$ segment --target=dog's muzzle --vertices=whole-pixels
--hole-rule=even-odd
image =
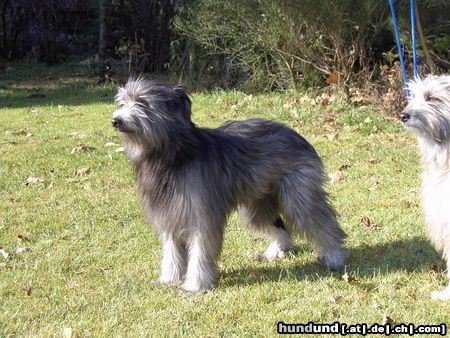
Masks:
[[[120,118],[117,117],[113,118],[111,122],[114,129],[119,130],[120,130],[122,126],[123,128],[123,120]]]
[[[399,115],[400,121],[403,123],[405,123],[409,121],[411,117],[411,115],[409,113],[405,112],[401,112]]]

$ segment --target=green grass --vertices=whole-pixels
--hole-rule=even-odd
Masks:
[[[278,120],[292,127],[306,137],[322,156],[327,173],[333,173],[346,164],[342,179],[328,188],[339,216],[339,221],[348,235],[347,245],[350,255],[346,272],[358,280],[355,284],[347,284],[339,274],[330,273],[317,262],[311,244],[300,238],[296,240],[301,250],[298,254],[278,262],[262,263],[253,259],[256,253],[265,249],[268,242],[249,233],[234,214],[229,220],[220,265],[221,275],[218,288],[202,296],[186,296],[174,288],[152,287],[148,282],[158,276],[160,249],[156,237],[144,221],[133,180],[133,173],[122,153],[114,152],[121,142],[110,126],[115,87],[98,87],[76,64],[53,67],[14,62],[2,71],[0,83],[0,246],[11,255],[6,259],[0,255],[0,336],[61,336],[65,328],[71,328],[74,336],[275,336],[277,322],[294,323],[381,323],[385,314],[398,323],[431,324],[450,323],[450,303],[432,302],[429,297],[430,291],[445,287],[445,266],[426,239],[420,205],[418,159],[415,140],[392,119],[385,118],[382,112],[369,105],[349,105],[338,99],[332,103],[308,100],[303,93],[291,93],[247,96],[238,92],[193,93],[194,120],[199,126],[214,127],[227,120],[260,117]],[[375,229],[366,229],[360,221],[364,216],[380,226]],[[95,149],[71,154],[72,149],[82,143]],[[43,178],[42,183],[26,184],[28,177]],[[82,176],[75,174],[83,166],[91,170]],[[16,254],[17,247],[26,247],[32,251]],[[438,266],[439,274],[430,274],[434,264]],[[115,147],[104,147],[109,142],[117,143]]]

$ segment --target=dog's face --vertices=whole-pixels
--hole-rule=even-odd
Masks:
[[[190,99],[182,87],[175,85],[152,81],[148,81],[140,78],[136,80],[129,80],[124,87],[119,88],[118,92],[115,97],[116,108],[113,114],[112,124],[124,141],[131,143],[145,145],[146,148],[155,148],[163,144],[169,143],[175,132],[180,128],[187,128],[190,126],[191,104]]]
[[[429,76],[424,79],[409,83],[410,97],[407,106],[400,114],[400,119],[404,127],[416,135],[429,140],[433,142],[442,143],[450,141],[450,76]]]

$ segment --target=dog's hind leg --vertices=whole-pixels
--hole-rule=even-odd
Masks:
[[[163,233],[160,237],[160,240],[162,244],[162,253],[163,257],[161,262],[160,275],[158,282],[162,284],[175,284],[181,281],[184,276],[186,269],[186,261],[187,255],[185,243],[179,238],[174,237],[172,234]]]
[[[345,264],[347,255],[346,251],[343,247],[343,242],[346,235],[337,223],[335,212],[332,207],[328,204],[328,197],[322,186],[324,179],[321,169],[313,166],[303,166],[296,172],[286,175],[281,182],[280,191],[280,198],[283,212],[287,222],[293,224],[296,230],[301,234],[305,234],[307,238],[313,241],[317,248],[317,253],[319,261],[331,270],[339,270],[343,268]]]
[[[291,237],[289,230],[279,215],[277,204],[272,197],[268,197],[257,201],[253,201],[245,206],[240,207],[239,210],[240,217],[243,223],[247,225],[247,227],[257,233],[260,233],[267,237],[270,241],[269,245],[265,252],[257,255],[257,259],[261,261],[271,261],[285,257],[289,254],[297,251],[297,249],[293,243]]]

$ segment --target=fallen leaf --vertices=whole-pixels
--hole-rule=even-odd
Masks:
[[[86,135],[84,133],[80,132],[72,132],[70,135],[73,137],[82,139],[86,137]]]
[[[0,254],[6,259],[8,259],[9,255],[10,255],[6,250],[1,247],[0,248]]]
[[[82,167],[78,169],[77,170],[75,174],[79,176],[82,176],[88,174],[91,170],[91,168],[89,167]]]
[[[26,293],[25,294],[28,296],[31,296],[32,292],[32,287],[30,286],[26,286],[22,288],[22,291]]]
[[[385,314],[384,314],[382,322],[383,325],[394,325],[394,320],[390,318],[390,317]]]
[[[342,277],[344,281],[348,284],[354,285],[352,284],[358,284],[360,281],[357,279],[346,273],[342,276]]]
[[[95,148],[87,145],[85,144],[79,144],[71,150],[71,154],[75,154],[79,153],[84,152],[95,150]]]
[[[434,280],[438,280],[443,279],[443,276],[439,270],[437,266],[438,265],[433,265],[432,269],[429,272],[429,276]]]
[[[35,177],[29,176],[31,177],[28,177],[25,183],[25,185],[30,185],[41,184],[45,182],[44,178],[40,177]]]
[[[378,191],[378,182],[376,181],[374,181],[372,185],[368,190],[372,192],[376,191],[377,189]]]
[[[74,289],[80,287],[80,283],[75,281],[70,281],[67,283],[67,287],[71,289]]]
[[[19,254],[21,254],[29,252],[31,252],[31,249],[30,249],[26,247],[19,247],[16,249],[16,253]]]
[[[105,275],[109,274],[111,271],[111,269],[107,268],[101,268],[100,271]]]
[[[350,163],[344,163],[346,164],[342,164],[339,168],[338,170],[340,171],[348,169],[352,167],[352,164]]]
[[[336,132],[337,133],[331,133],[326,135],[326,137],[329,141],[333,141],[333,140],[337,139],[338,135],[340,134]]]
[[[329,298],[332,303],[338,303],[342,298],[342,296],[334,294],[329,297],[331,298]]]
[[[362,223],[365,229],[370,230],[380,230],[381,228],[381,226],[377,224],[373,223],[369,217],[366,216],[361,219],[361,223]]]
[[[115,148],[115,152],[124,152],[124,147],[120,147],[116,149]]]
[[[29,239],[25,236],[19,234],[19,235],[16,236],[16,241],[19,245],[20,244],[28,240]]]
[[[339,170],[334,173],[330,174],[329,173],[330,184],[333,185],[337,183],[343,178],[343,174],[342,171]]]

